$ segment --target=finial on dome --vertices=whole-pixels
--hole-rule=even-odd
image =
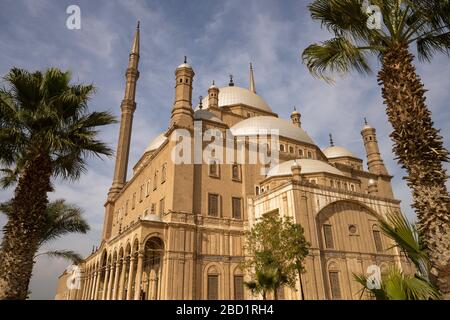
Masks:
[[[212,83],[213,86],[215,86],[215,80],[213,80]]]
[[[137,25],[137,29],[140,29],[140,22],[138,19]]]
[[[254,93],[256,93],[256,91],[254,75],[252,63],[250,61],[250,81],[249,90],[253,92]]]
[[[367,119],[368,118],[364,117],[364,124],[367,125],[368,125]]]
[[[200,95],[199,98],[199,108],[202,109],[203,108],[202,99],[203,101],[203,96]]]
[[[229,75],[230,79],[229,86],[234,86],[233,75],[231,74]]]
[[[187,61],[187,56],[184,56],[184,62],[186,65]]]
[[[332,147],[334,147],[334,143],[333,138],[331,133],[329,133],[330,145]]]

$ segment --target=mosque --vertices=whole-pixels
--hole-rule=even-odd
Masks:
[[[219,299],[242,300],[262,299],[251,294],[243,284],[251,278],[239,266],[244,257],[245,234],[260,216],[268,213],[291,217],[304,228],[306,237],[312,246],[305,262],[305,271],[295,288],[283,287],[278,290],[278,299],[361,299],[360,287],[353,278],[353,273],[365,273],[369,266],[376,265],[383,270],[390,264],[395,264],[407,273],[412,268],[406,259],[379,230],[376,218],[390,212],[400,212],[400,201],[394,198],[390,176],[380,155],[375,129],[366,122],[361,131],[362,140],[367,154],[367,169],[359,157],[344,147],[334,145],[331,138],[330,147],[320,149],[302,127],[300,113],[295,109],[289,120],[280,118],[256,91],[252,67],[248,89],[236,86],[231,78],[228,86],[219,88],[213,82],[200,104],[193,107],[192,96],[194,68],[185,61],[175,69],[174,103],[167,129],[151,141],[134,167],[132,177],[127,181],[127,172],[135,102],[136,85],[139,77],[139,24],[134,37],[126,75],[125,95],[121,105],[121,119],[113,181],[105,203],[104,225],[101,243],[80,265],[81,277],[78,286],[68,286],[71,276],[66,272],[59,277],[56,299],[99,300]],[[270,167],[263,163],[247,163],[242,161],[197,163],[175,163],[173,152],[180,140],[179,131],[193,132],[195,128],[203,133],[212,129],[222,132],[231,132],[233,139],[244,141],[244,149],[249,148],[251,138],[264,130],[277,131],[276,140],[270,139],[270,149],[277,151],[278,163]]]

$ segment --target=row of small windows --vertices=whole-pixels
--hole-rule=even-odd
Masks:
[[[329,249],[335,249],[335,246],[333,238],[333,230],[332,225],[328,224],[324,224],[323,226],[324,242],[326,248]],[[384,252],[381,238],[381,234],[376,225],[375,224],[372,228],[372,233],[375,246],[377,252]],[[352,224],[350,225],[349,226],[349,235],[356,235],[358,231],[357,225],[353,224]]]
[[[149,197],[151,190],[151,186],[153,189],[153,191],[157,190],[158,184],[158,177],[160,171],[156,170],[153,177],[153,186],[151,183],[151,179],[147,180],[147,182],[143,184],[139,187],[139,193],[134,192],[132,195],[131,204],[131,210],[135,209],[137,201],[142,202],[144,198]],[[160,184],[165,183],[167,175],[167,163],[164,163],[161,169]],[[129,211],[130,207],[130,201],[126,199],[125,204],[123,209],[125,215],[127,215]],[[117,219],[119,219],[119,215],[121,218],[122,209],[119,209]]]
[[[220,177],[220,166],[216,160],[212,160],[210,164],[209,165],[209,175],[213,177],[218,178]],[[241,166],[237,164],[233,164],[231,168],[231,171],[232,179],[236,181],[240,181],[241,179]]]
[[[189,79],[187,78],[186,77],[184,82],[187,84],[189,83]],[[183,78],[180,78],[179,81],[181,83],[183,83]]]
[[[219,194],[209,193],[208,196],[208,215],[214,217],[220,217],[221,215],[221,205],[220,200],[221,202],[221,197]],[[238,197],[232,197],[231,199],[232,211],[232,217],[235,219],[242,219],[242,198]]]
[[[313,155],[311,151],[305,151],[301,149],[298,149],[298,153],[297,151],[299,157],[304,157],[306,154],[306,157],[310,159],[313,158]],[[284,144],[280,144],[279,150],[281,151],[279,152],[287,152],[286,146]],[[295,149],[293,146],[289,146],[288,150],[290,154],[295,154]]]
[[[339,180],[330,180],[330,186],[333,188],[343,189],[353,191],[355,191],[355,185],[350,183],[338,181]]]

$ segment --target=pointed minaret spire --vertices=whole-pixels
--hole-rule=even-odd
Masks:
[[[255,84],[253,68],[252,63],[250,63],[250,79],[249,90],[253,92],[254,93],[256,93],[256,89]]]
[[[114,202],[116,197],[121,191],[126,182],[130,147],[131,136],[132,132],[133,116],[136,108],[136,104],[135,100],[137,81],[139,77],[138,65],[139,61],[140,31],[140,25],[138,21],[129,57],[128,67],[125,74],[126,80],[124,97],[121,103],[121,118],[119,135],[117,148],[113,182],[108,194],[108,198],[105,205],[105,218],[103,232],[103,239],[106,240],[111,236],[112,224],[114,209]]]
[[[331,133],[329,133],[330,145],[332,147],[334,147],[334,143],[333,138]]]
[[[132,47],[130,54],[131,55],[138,55],[139,57],[140,45],[140,21],[138,21],[135,34],[134,37]]]

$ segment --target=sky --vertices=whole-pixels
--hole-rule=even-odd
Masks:
[[[90,110],[108,110],[119,116],[124,90],[124,75],[137,21],[141,20],[141,35],[140,76],[138,84],[128,174],[153,137],[167,128],[174,96],[174,71],[186,55],[195,72],[193,97],[207,94],[207,89],[214,79],[218,86],[227,86],[229,74],[233,74],[236,86],[248,87],[249,63],[253,63],[257,91],[280,117],[288,119],[294,105],[302,115],[302,125],[319,147],[328,147],[328,134],[332,133],[336,145],[345,146],[365,160],[365,153],[360,133],[364,116],[376,128],[381,154],[390,173],[394,175],[393,186],[396,197],[402,201],[402,211],[411,219],[415,218],[411,205],[411,194],[402,177],[406,174],[395,161],[389,134],[392,130],[387,118],[376,79],[378,60],[371,61],[376,73],[368,76],[353,74],[337,78],[334,86],[313,78],[301,61],[300,56],[303,49],[312,43],[328,39],[331,35],[311,20],[306,7],[309,1],[231,0],[160,1],[114,0],[82,1],[48,0],[0,0],[0,75],[3,76],[14,66],[33,71],[53,67],[72,71],[73,82],[92,83],[99,89],[90,103]],[[62,198],[83,208],[92,230],[86,235],[69,235],[41,249],[71,249],[87,256],[100,241],[106,196],[112,181],[114,158],[93,158],[88,160],[88,172],[76,182],[54,180],[55,192],[49,194],[50,199]],[[430,64],[417,63],[417,71],[429,91],[426,93],[428,106],[448,148],[450,133],[449,83],[450,65],[448,57],[436,56]],[[30,288],[32,299],[53,299],[58,277],[69,264],[67,261],[40,256],[36,263]],[[77,4],[81,10],[81,30],[68,30],[66,7]],[[115,148],[118,134],[118,124],[102,128],[100,138]],[[13,189],[0,190],[0,202],[12,198]],[[0,226],[6,222],[2,216]]]

